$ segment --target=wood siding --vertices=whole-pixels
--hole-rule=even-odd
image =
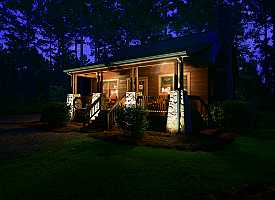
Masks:
[[[125,69],[125,70],[118,71],[116,72],[112,72],[108,71],[103,73],[103,81],[115,79],[119,80],[118,81],[118,98],[120,98],[124,96],[127,90],[127,78],[131,77],[130,76],[130,71],[129,69]]]
[[[166,63],[168,64],[164,64],[146,67],[140,67],[139,70],[139,77],[148,77],[148,95],[151,96],[159,96],[159,92],[160,88],[159,83],[159,77],[162,75],[174,74],[174,63]]]
[[[188,94],[196,96],[200,96],[207,104],[208,100],[208,68],[198,67],[193,67],[189,64],[184,66],[184,74],[188,76],[187,81]],[[160,76],[167,75],[174,75],[174,67],[175,63],[171,62],[170,63],[158,64],[150,66],[139,66],[138,71],[138,77],[146,77],[148,81],[148,96],[160,96]],[[131,72],[131,68],[125,69],[114,71],[107,71],[103,72],[103,81],[117,79],[118,81],[118,98],[124,96],[127,90],[127,79],[129,83],[129,80]],[[93,85],[95,82],[93,80]],[[94,91],[94,85],[93,88]]]
[[[190,95],[199,96],[207,103],[208,101],[208,68],[196,67],[192,67],[189,65],[190,66],[186,66],[184,72],[190,74]]]

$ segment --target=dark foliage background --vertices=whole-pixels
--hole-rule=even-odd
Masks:
[[[259,94],[270,95],[275,95],[275,84],[274,43],[275,37],[272,33],[275,22],[274,0],[244,0],[240,1],[226,0],[137,0],[77,0],[1,0],[0,5],[0,78],[1,104],[6,106],[2,108],[1,113],[23,110],[22,107],[28,106],[35,111],[36,105],[52,100],[63,101],[66,93],[70,92],[68,77],[63,73],[63,69],[69,66],[77,66],[95,62],[105,62],[109,57],[114,56],[119,49],[133,45],[142,45],[169,38],[209,31],[216,31],[226,43],[233,44],[232,50],[234,57],[233,70],[236,81],[236,96],[247,99]],[[258,80],[257,85],[253,87],[248,83],[254,80]]]

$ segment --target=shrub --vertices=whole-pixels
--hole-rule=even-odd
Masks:
[[[65,103],[57,102],[48,102],[44,107],[42,111],[41,120],[42,121],[47,123],[49,127],[61,127],[65,125],[69,120],[69,108]]]
[[[139,138],[143,137],[144,133],[144,132],[148,126],[148,124],[146,116],[146,112],[140,107],[131,107],[127,108],[119,107],[117,111],[116,121],[117,121],[119,128],[122,128],[125,135],[135,138]]]
[[[221,102],[215,102],[217,103],[213,103],[209,105],[209,125],[213,127],[220,128],[224,127],[224,114],[223,103]]]
[[[244,130],[251,129],[254,119],[254,114],[248,103],[244,101],[234,100],[228,100],[224,102],[223,101],[224,119],[224,128],[227,130]]]
[[[253,104],[250,105],[249,103],[245,101],[235,100],[228,100],[226,101],[212,104],[209,106],[210,110],[210,123],[212,127],[221,128],[227,130],[237,130],[239,131],[248,130],[252,128],[255,117],[255,113],[253,110]]]

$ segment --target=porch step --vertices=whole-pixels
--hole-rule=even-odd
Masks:
[[[103,111],[101,111],[95,115],[97,116],[93,118],[95,119],[91,119],[93,120],[89,123],[88,128],[93,129],[102,129],[102,130],[107,128],[107,112]]]

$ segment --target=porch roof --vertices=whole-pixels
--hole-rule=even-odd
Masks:
[[[134,64],[138,64],[144,62],[148,62],[176,58],[181,56],[184,57],[187,62],[192,62],[198,64],[214,64],[220,48],[220,43],[217,34],[213,32],[208,33],[203,33],[165,40],[160,41],[154,44],[143,46],[143,45],[126,48],[119,50],[116,55],[109,59],[109,61],[104,63],[94,63],[90,65],[78,67],[70,67],[65,69],[64,72],[70,73],[71,72],[78,72],[82,71],[91,70],[101,69],[113,67]]]

